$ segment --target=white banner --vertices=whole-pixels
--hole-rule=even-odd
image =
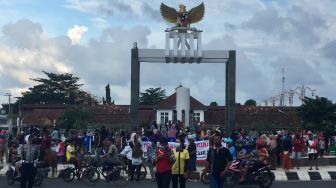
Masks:
[[[204,141],[197,141],[195,142],[196,146],[196,150],[197,152],[196,157],[197,155],[197,161],[200,162],[205,161],[207,156],[207,153],[209,149],[209,144],[208,140]],[[147,149],[151,144],[151,142],[147,141],[143,141],[142,144],[142,149],[144,154],[143,155],[144,158],[147,158]],[[169,142],[168,145],[170,149],[175,149],[176,147],[176,143],[174,142]],[[186,145],[187,148],[188,146],[188,144],[184,144]]]

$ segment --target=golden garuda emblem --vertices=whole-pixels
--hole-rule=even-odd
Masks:
[[[190,24],[198,22],[203,19],[205,7],[203,1],[201,4],[193,8],[189,11],[186,11],[186,6],[182,4],[180,5],[179,6],[179,11],[162,3],[161,4],[160,8],[162,17],[167,21],[171,23],[174,23],[176,27],[190,27]]]

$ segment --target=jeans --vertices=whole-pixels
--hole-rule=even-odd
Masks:
[[[31,164],[22,164],[21,171],[21,181],[20,188],[32,188],[32,187],[34,183],[36,172],[37,170],[34,164],[30,163]]]
[[[146,159],[145,164],[149,169],[152,180],[155,180],[154,166],[152,162],[153,161],[149,161],[147,160]]]
[[[224,177],[220,177],[219,175],[210,175],[210,188],[223,188],[224,186]]]
[[[185,188],[186,186],[185,187],[186,183],[186,180],[184,176],[185,175],[177,174],[173,174],[172,177],[172,188],[178,188],[178,180],[180,185],[179,187],[181,188]]]
[[[159,188],[169,188],[170,183],[172,176],[172,172],[170,171],[165,171],[167,172],[156,173],[156,179],[158,187]]]

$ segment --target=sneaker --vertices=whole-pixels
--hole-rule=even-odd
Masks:
[[[319,170],[319,168],[316,168],[316,170]]]
[[[311,168],[308,169],[311,170],[312,170],[312,166]]]

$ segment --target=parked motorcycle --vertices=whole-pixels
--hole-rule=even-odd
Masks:
[[[36,186],[40,186],[42,184],[44,177],[46,177],[49,171],[50,171],[49,167],[45,167],[44,163],[39,162],[35,164],[37,165],[37,171],[35,177],[34,185]],[[8,169],[6,173],[7,181],[8,185],[12,185],[16,182],[20,182],[22,177],[18,176],[18,173],[15,168],[16,167],[11,164],[10,164]]]
[[[247,173],[243,182],[240,182],[240,179],[241,175],[239,171],[239,167],[241,162],[240,160],[234,160],[231,164],[229,168],[229,170],[225,176],[225,187],[227,187],[232,188],[237,186],[238,185],[258,185],[262,188],[268,188],[272,186],[274,179],[275,181],[275,176],[273,172],[271,172],[271,165],[267,165],[260,161],[256,161],[254,165],[249,167]]]

